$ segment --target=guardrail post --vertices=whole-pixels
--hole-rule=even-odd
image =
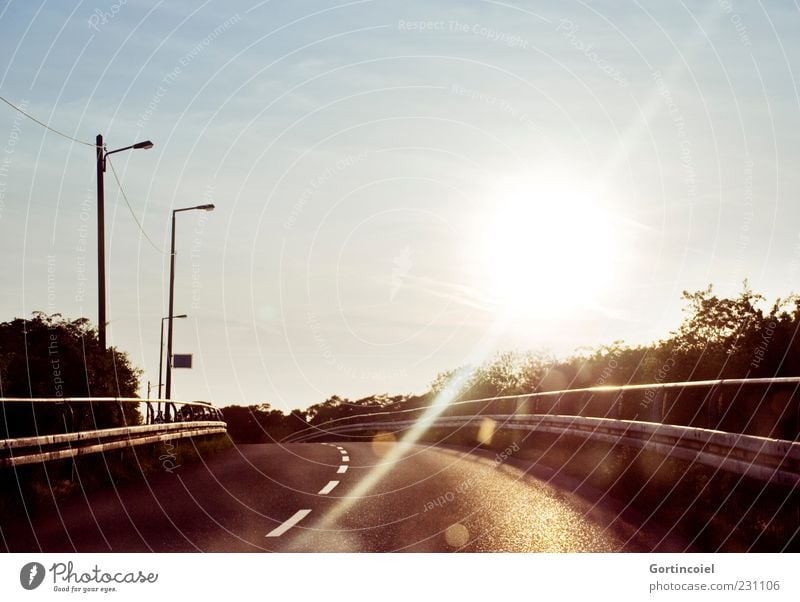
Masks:
[[[663,388],[658,388],[649,406],[649,418],[651,422],[660,422],[663,403],[663,399],[665,392]]]
[[[122,422],[125,426],[128,426],[127,417],[125,414],[125,411],[122,402],[118,401],[117,402],[117,406],[119,410],[120,414],[120,418]]]
[[[706,428],[713,429],[717,429],[719,420],[719,406],[720,398],[722,393],[719,385],[714,385],[709,392],[706,398],[707,408],[707,421]]]
[[[800,397],[798,397],[799,390],[796,385],[790,397],[789,407],[791,407],[792,400],[796,405],[796,412],[794,432],[789,434],[789,437],[796,441],[800,441]],[[798,505],[798,524],[800,524],[800,505]]]
[[[74,431],[74,413],[68,401],[64,401],[62,411],[62,420],[64,423],[65,433],[69,433]],[[69,474],[69,481],[74,483],[76,470],[75,459],[71,458],[67,461],[67,465]],[[65,409],[69,411],[69,423],[68,423]]]
[[[61,409],[62,417],[62,421],[64,424],[64,428],[66,433],[72,432],[74,429],[74,413],[69,403],[65,401],[58,404],[63,406]],[[67,418],[67,410],[69,413],[69,421]]]

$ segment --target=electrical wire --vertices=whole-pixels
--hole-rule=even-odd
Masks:
[[[54,128],[34,117],[2,96],[0,96],[0,100],[29,119],[50,131],[69,140],[84,145],[96,148],[98,145],[77,139]],[[157,246],[148,235],[134,212],[132,207],[123,188],[120,180],[109,157],[105,157],[105,161],[111,166],[112,173],[116,181],[123,198],[133,218],[142,234],[153,248],[160,253],[164,254],[163,249]]]
[[[71,136],[53,128],[47,124],[37,119],[20,108],[5,98],[0,95],[0,100],[8,105],[26,117],[50,131],[67,139],[77,143],[92,147],[97,148],[96,144],[77,139]]]
[[[133,218],[142,234],[149,243],[155,250],[163,255],[165,254],[162,248],[158,247],[149,236],[144,229],[141,223],[135,214],[122,186],[121,182],[109,157],[106,157],[106,162],[111,168],[112,173],[116,181],[123,198]]]

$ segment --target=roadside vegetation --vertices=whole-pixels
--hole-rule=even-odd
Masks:
[[[101,350],[97,331],[86,318],[67,320],[60,315],[35,312],[31,319],[16,319],[0,324],[0,397],[9,398],[136,397],[141,373],[133,364],[127,354],[115,348]],[[0,470],[3,487],[0,493],[0,517],[16,512],[34,511],[80,491],[124,484],[164,471],[175,473],[182,464],[231,445],[228,436],[211,436],[125,449],[77,458]],[[1,402],[0,439],[138,425],[144,422],[136,404],[94,403],[59,403]]]
[[[602,386],[661,383],[718,379],[800,376],[800,297],[794,295],[768,303],[764,297],[752,291],[745,281],[742,292],[735,298],[718,297],[711,286],[697,292],[684,292],[685,316],[679,327],[665,338],[646,345],[631,346],[619,340],[563,358],[528,352],[507,352],[498,354],[481,365],[455,368],[438,375],[423,394],[378,394],[354,400],[334,395],[304,410],[297,409],[286,414],[266,404],[223,407],[231,436],[238,444],[278,441],[303,428],[320,427],[330,421],[372,412],[408,410],[428,406],[457,377],[464,380],[451,402],[537,392]]]

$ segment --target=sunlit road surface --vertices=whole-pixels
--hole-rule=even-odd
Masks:
[[[588,500],[528,474],[507,462],[497,465],[492,456],[418,445],[406,447],[397,461],[389,464],[383,459],[395,443],[343,443],[332,444],[246,445],[218,454],[205,463],[198,462],[152,476],[147,483],[88,494],[26,521],[1,517],[2,543],[9,551],[82,552],[290,551],[315,552],[441,551],[554,552],[684,551],[686,546],[672,538],[637,528],[620,517],[620,507],[605,500]]]

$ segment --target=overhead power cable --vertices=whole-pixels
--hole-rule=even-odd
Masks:
[[[41,121],[31,115],[5,98],[0,95],[0,100],[8,105],[29,119],[50,131],[56,134],[74,142],[96,148],[96,144],[77,139],[56,129]]]
[[[138,219],[126,195],[119,178],[111,161],[110,157],[106,157],[107,164],[111,167],[111,171],[118,186],[126,205],[130,212],[140,231],[145,238],[154,249],[163,255],[164,253],[163,249],[157,246],[149,236]]]

